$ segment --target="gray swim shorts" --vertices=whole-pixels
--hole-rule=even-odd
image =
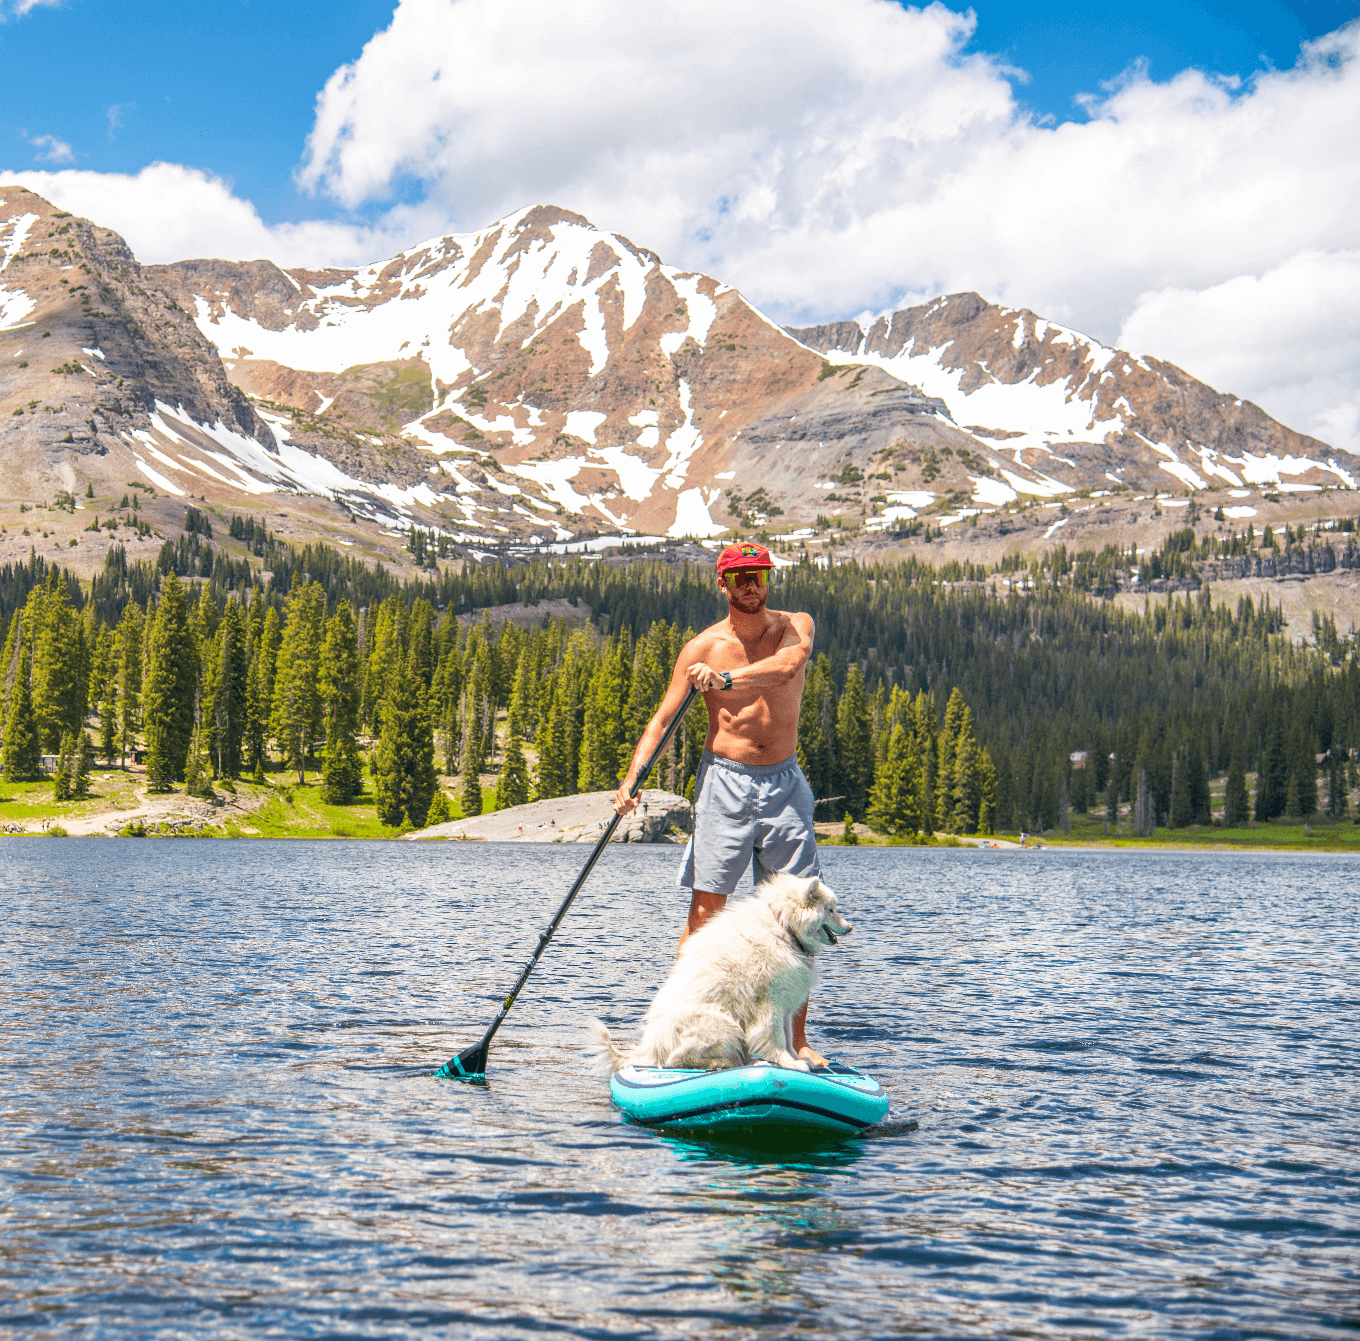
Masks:
[[[795,756],[775,765],[751,765],[734,762],[705,750],[698,770],[695,791],[695,825],[677,881],[680,886],[725,895],[733,894],[748,865],[756,883],[777,872],[809,877],[820,875],[813,823],[814,797]]]

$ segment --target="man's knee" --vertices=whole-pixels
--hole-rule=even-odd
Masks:
[[[728,896],[695,889],[692,893],[690,908],[685,928],[680,939],[681,946],[688,937],[698,931],[705,923],[725,906]]]

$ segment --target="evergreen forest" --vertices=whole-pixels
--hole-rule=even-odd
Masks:
[[[217,781],[274,775],[318,782],[333,805],[368,797],[385,825],[419,827],[450,817],[450,791],[466,814],[617,785],[686,640],[726,612],[712,569],[660,552],[450,566],[406,582],[323,545],[285,546],[253,518],[231,518],[231,548],[213,541],[211,520],[190,508],[192,524],[152,562],[130,562],[119,546],[93,581],[82,582],[38,556],[0,570],[4,778],[19,782],[54,773],[57,795],[78,795],[96,758],[112,766],[143,760],[150,789],[206,794]],[[811,613],[818,629],[800,716],[798,753],[825,820],[849,817],[891,837],[1064,828],[1073,812],[1128,813],[1138,832],[1210,822],[1209,780],[1226,778],[1221,823],[1349,812],[1356,776],[1360,675],[1355,639],[1316,617],[1305,641],[1269,606],[1218,603],[1208,583],[1127,609],[1099,594],[1097,556],[1070,558],[1060,547],[1023,567],[937,569],[914,558],[883,565],[797,561],[777,570],[769,604]],[[691,792],[708,724],[695,708],[649,784]],[[493,621],[489,611],[515,602],[527,608],[521,621]],[[567,602],[572,617],[532,616],[543,601]]]

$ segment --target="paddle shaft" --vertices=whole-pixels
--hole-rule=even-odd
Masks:
[[[570,907],[613,835],[623,816],[616,812],[595,847],[586,864],[546,929],[541,935],[536,947],[484,1036],[478,1050],[485,1052]],[[639,772],[629,791],[630,797],[636,797],[667,747],[698,692],[696,688],[691,686],[645,766]]]

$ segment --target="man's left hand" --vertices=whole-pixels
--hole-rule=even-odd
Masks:
[[[722,688],[725,682],[723,674],[702,662],[696,662],[687,667],[686,674],[690,683],[703,693],[716,688]]]

